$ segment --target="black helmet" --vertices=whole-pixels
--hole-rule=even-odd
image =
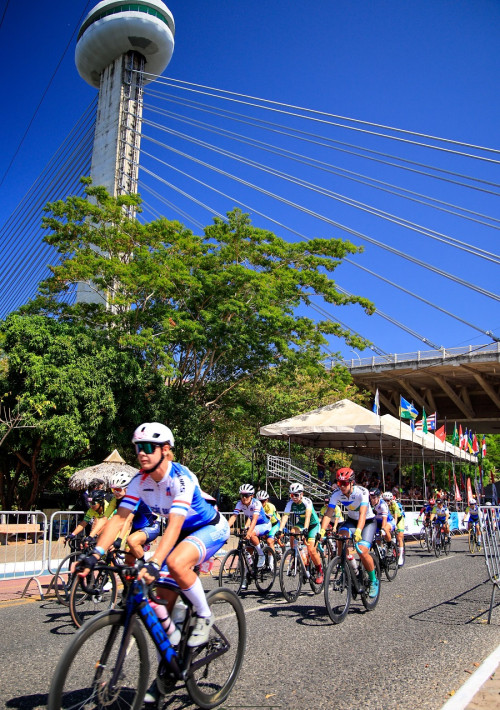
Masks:
[[[381,490],[378,488],[371,488],[369,492],[370,496],[379,497],[381,496]]]
[[[97,489],[92,492],[90,497],[92,505],[93,504],[97,502],[102,502],[105,498],[105,491],[101,489]]]

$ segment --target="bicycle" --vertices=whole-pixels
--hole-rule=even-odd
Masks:
[[[188,599],[182,597],[188,609],[181,628],[181,638],[177,646],[173,648],[161,623],[150,604],[150,600],[164,604],[138,577],[140,566],[119,568],[118,573],[127,587],[124,609],[104,611],[86,623],[76,634],[58,662],[51,684],[48,699],[48,710],[95,710],[104,708],[137,710],[141,708],[147,688],[149,672],[148,635],[152,639],[160,656],[156,682],[161,695],[167,695],[178,681],[183,681],[193,702],[201,708],[213,708],[226,700],[239,675],[246,644],[246,625],[243,607],[236,595],[228,589],[217,589],[207,594],[207,601],[215,618],[208,642],[192,649],[186,644],[190,634],[193,609]]]
[[[251,544],[246,539],[246,530],[242,530],[237,535],[239,539],[238,546],[226,553],[221,565],[219,575],[219,587],[230,587],[237,595],[241,593],[244,580],[248,585],[253,579],[260,594],[265,595],[271,590],[275,580],[277,569],[276,555],[268,545],[263,548],[265,563],[262,567],[258,569],[258,554]],[[248,552],[247,547],[253,547],[252,553]]]
[[[432,542],[430,528],[430,524],[426,525],[424,524],[420,531],[420,545],[423,549],[427,549],[428,552],[430,552],[432,548]]]
[[[99,561],[91,574],[82,585],[82,578],[77,575],[74,578],[70,592],[69,601],[69,607],[71,618],[77,629],[92,615],[106,609],[113,608],[116,604],[118,592],[118,586],[116,577],[117,567],[123,565],[124,553],[114,549],[107,553],[106,557],[103,561]]]
[[[291,541],[300,536],[300,542],[296,539],[293,545],[286,550],[281,561],[279,573],[279,577],[280,587],[284,597],[289,602],[293,602],[298,598],[303,584],[308,581],[314,594],[320,594],[323,588],[324,581],[319,584],[315,583],[316,572],[316,568],[311,559],[305,540],[305,535],[302,533],[290,533]],[[317,547],[317,551],[320,556],[323,573],[325,569],[325,555],[323,550]]]
[[[468,532],[468,538],[469,550],[473,555],[476,551],[476,550],[480,551],[481,547],[480,541],[477,536],[476,525],[473,523]]]
[[[436,557],[440,556],[442,551],[447,555],[449,554],[451,546],[451,539],[449,534],[445,534],[444,531],[443,526],[440,524],[433,523],[432,540],[432,546]]]
[[[336,624],[342,623],[347,616],[352,599],[356,599],[359,594],[365,610],[370,611],[376,607],[380,596],[380,568],[377,556],[371,551],[371,555],[379,585],[376,597],[369,597],[370,581],[368,573],[360,561],[359,563],[348,550],[352,542],[349,538],[331,532],[330,537],[341,543],[341,552],[329,564],[326,571],[324,589],[326,607],[331,620]]]
[[[380,568],[385,574],[388,581],[393,581],[395,578],[399,569],[398,564],[398,557],[396,543],[393,537],[389,543],[382,541],[380,531],[378,531],[374,539],[372,548],[374,551],[378,559]]]
[[[71,571],[71,567],[72,563],[77,561],[78,557],[83,553],[89,554],[95,544],[95,540],[91,538],[76,537],[65,540],[71,551],[60,563],[53,578],[53,586],[57,600],[61,604],[65,606],[69,606],[70,591],[74,580],[74,575]]]

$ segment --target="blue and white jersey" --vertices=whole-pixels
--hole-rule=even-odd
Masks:
[[[442,522],[446,520],[447,516],[449,515],[449,511],[447,507],[444,505],[440,508],[436,505],[433,509],[433,513],[438,521]]]
[[[157,520],[157,516],[153,513],[151,509],[144,501],[140,500],[134,510],[134,517],[132,522],[131,531],[134,532],[152,526]]]
[[[367,507],[366,520],[374,519],[375,515],[371,507],[369,500],[369,492],[365,487],[355,484],[352,488],[352,492],[348,496],[342,493],[341,489],[337,487],[334,488],[328,505],[333,508],[338,504],[343,505],[347,512],[348,517],[355,520],[359,520],[360,511],[361,507]]]
[[[182,527],[183,532],[193,530],[211,522],[218,515],[213,507],[203,498],[197,477],[188,469],[180,464],[170,461],[166,473],[160,481],[154,481],[148,473],[141,471],[137,474],[127,487],[127,493],[121,501],[119,506],[133,511],[141,500],[156,514],[164,516],[174,513],[185,517]]]
[[[378,504],[372,508],[375,514],[377,521],[381,522],[385,516],[387,518],[387,522],[393,522],[393,517],[390,512],[387,504],[385,500],[380,499]]]
[[[248,505],[243,504],[241,500],[236,503],[233,513],[233,515],[244,514],[246,518],[252,518],[256,513],[258,514],[257,525],[270,522],[269,518],[266,514],[260,501],[253,497]]]

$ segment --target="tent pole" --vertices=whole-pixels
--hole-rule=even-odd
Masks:
[[[385,478],[384,465],[383,456],[382,435],[382,425],[379,417],[379,432],[380,454],[381,469],[382,477],[382,481],[383,489],[385,492]]]
[[[427,490],[426,480],[425,465],[425,459],[424,452],[425,448],[422,444],[422,457],[423,477],[423,485],[424,499],[428,501]]]
[[[400,430],[399,451],[399,464],[398,487],[401,488],[401,483],[402,477],[401,479],[402,455],[402,426],[401,411],[399,420],[400,424]]]

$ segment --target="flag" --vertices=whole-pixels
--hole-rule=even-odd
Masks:
[[[429,430],[434,430],[436,429],[437,421],[437,411],[432,414],[427,416],[427,426]]]
[[[481,449],[481,455],[483,459],[486,458],[487,453],[486,448],[486,444],[485,435],[483,435]]]
[[[380,415],[380,408],[379,395],[379,391],[377,387],[376,391],[372,410],[375,414]]]
[[[459,426],[459,448],[462,449],[463,447],[464,442],[464,438],[461,423]]]
[[[445,424],[441,427],[435,431],[435,435],[440,441],[444,443],[446,438]]]
[[[473,450],[473,454],[477,456],[479,453],[479,446],[476,434],[474,434],[473,439],[472,446]]]
[[[415,421],[414,419],[410,419],[410,427],[413,433],[415,430]]]
[[[428,432],[428,420],[425,412],[425,408],[423,408],[422,417],[422,419],[415,422],[415,428],[420,431],[421,431],[425,434],[429,433]]]
[[[473,454],[474,453],[473,444],[472,432],[473,431],[469,430],[467,440],[467,450],[469,454]]]
[[[458,446],[459,444],[459,434],[458,434],[456,422],[455,421],[454,429],[451,442],[453,446]]]
[[[466,485],[467,491],[467,502],[470,506],[470,502],[473,497],[470,478],[468,476],[467,481],[467,487]]]
[[[418,416],[418,412],[414,406],[401,396],[400,397],[400,419],[414,419]]]
[[[455,500],[457,501],[461,501],[462,499],[459,488],[457,484],[455,472],[453,475],[455,494]]]

